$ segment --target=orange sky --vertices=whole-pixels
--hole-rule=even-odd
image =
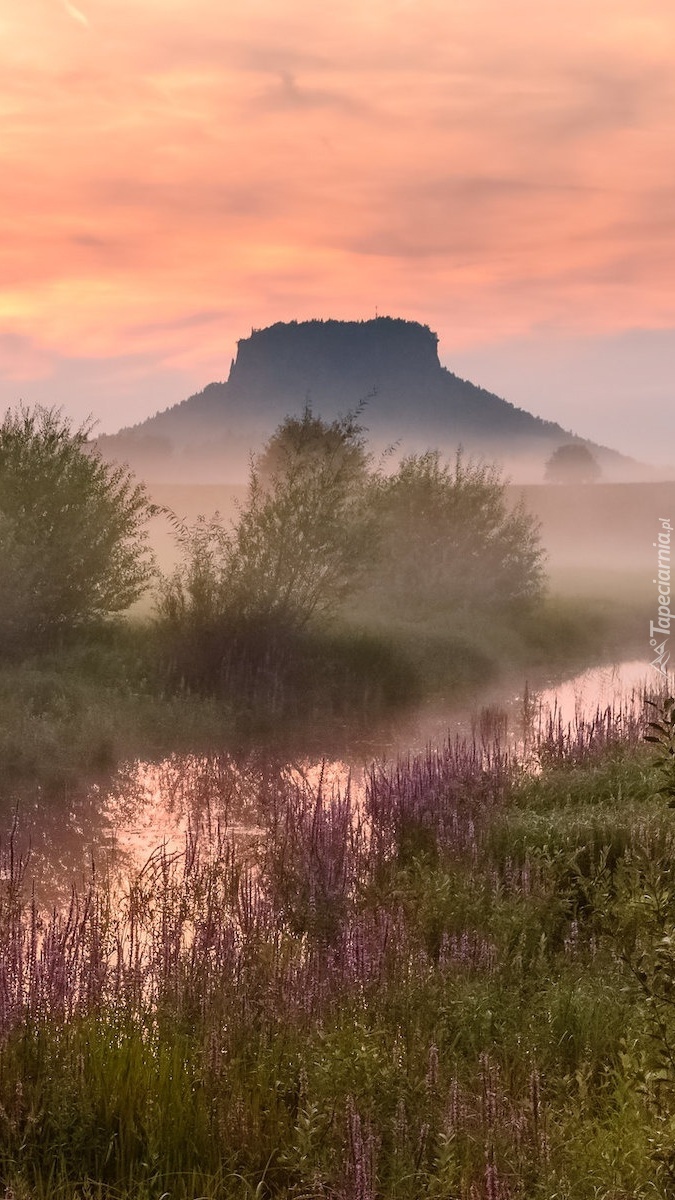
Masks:
[[[675,7],[667,0],[569,0],[563,5],[531,0],[349,0],[327,7],[302,0],[0,0],[0,136],[2,150],[0,284],[0,403],[49,401],[79,420],[91,411],[107,430],[137,421],[227,373],[237,338],[276,320],[313,317],[364,318],[386,313],[424,321],[439,333],[445,364],[519,403],[609,444],[663,458],[663,437],[648,426],[672,404],[675,374]]]

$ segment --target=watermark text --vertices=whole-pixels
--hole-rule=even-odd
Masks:
[[[653,544],[657,554],[657,575],[653,582],[657,588],[658,607],[656,620],[650,620],[650,645],[653,655],[651,665],[662,674],[666,675],[670,655],[667,646],[671,631],[671,622],[675,619],[675,615],[671,611],[671,539],[673,528],[670,518],[659,518],[659,527],[658,540]]]

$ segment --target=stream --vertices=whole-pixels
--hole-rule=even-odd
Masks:
[[[520,688],[506,684],[477,693],[470,704],[429,704],[364,730],[331,729],[320,743],[314,735],[311,750],[305,745],[250,745],[239,750],[221,750],[205,755],[172,755],[156,762],[137,760],[123,764],[112,775],[94,782],[84,780],[50,795],[38,784],[18,797],[5,797],[0,823],[6,853],[11,827],[15,826],[14,851],[29,856],[27,875],[41,903],[62,903],[73,886],[84,885],[95,872],[121,877],[138,870],[161,845],[172,851],[182,850],[188,829],[213,841],[220,827],[246,838],[261,831],[272,795],[284,780],[304,781],[311,786],[363,789],[365,773],[373,762],[385,762],[443,744],[450,737],[491,739],[495,734],[518,750],[526,730],[553,716],[565,724],[593,717],[598,708],[640,704],[645,686],[657,691],[659,679],[643,660],[631,660],[589,669],[556,683],[544,677]]]

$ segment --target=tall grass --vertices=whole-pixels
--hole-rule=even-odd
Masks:
[[[210,840],[189,830],[181,853],[159,849],[126,885],[97,875],[64,906],[44,912],[26,886],[25,863],[10,835],[0,865],[0,1177],[13,1197],[329,1197],[333,1200],[507,1200],[663,1197],[670,1195],[674,1160],[662,1050],[649,1011],[654,1002],[633,969],[654,942],[648,920],[636,921],[636,879],[662,871],[675,844],[672,813],[654,795],[656,779],[638,743],[641,725],[611,714],[562,736],[556,723],[538,736],[539,773],[525,772],[519,758],[491,739],[452,744],[372,769],[365,795],[286,777],[265,800],[262,829],[242,842],[235,827],[212,828]]]
[[[208,630],[186,627],[181,638],[171,641],[161,623],[119,620],[42,654],[0,663],[0,773],[11,779],[63,785],[83,773],[102,772],[133,756],[152,757],[175,750],[191,752],[249,736],[277,737],[282,727],[291,736],[336,725],[354,728],[410,708],[433,696],[446,703],[509,672],[540,661],[536,643],[543,620],[550,655],[557,663],[588,662],[592,647],[581,647],[572,629],[585,636],[589,622],[585,610],[566,615],[545,602],[520,627],[485,614],[444,612],[436,621],[393,620],[376,607],[345,612],[339,624],[294,630],[278,626],[221,628],[217,655]]]

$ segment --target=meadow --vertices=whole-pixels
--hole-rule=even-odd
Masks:
[[[518,750],[506,748],[504,714],[486,709],[473,743],[456,741],[395,762],[374,764],[364,790],[286,779],[258,805],[253,833],[246,836],[225,809],[216,836],[191,827],[182,854],[159,849],[127,885],[98,875],[52,913],[40,909],[27,884],[26,865],[11,837],[3,843],[0,926],[0,1175],[14,1200],[275,1197],[299,1200],[554,1200],[666,1200],[675,1185],[673,1014],[675,891],[672,869],[675,825],[667,794],[672,778],[672,710],[660,709],[657,749],[645,746],[646,717],[638,700],[566,726],[553,718],[537,727],[524,711]]]

